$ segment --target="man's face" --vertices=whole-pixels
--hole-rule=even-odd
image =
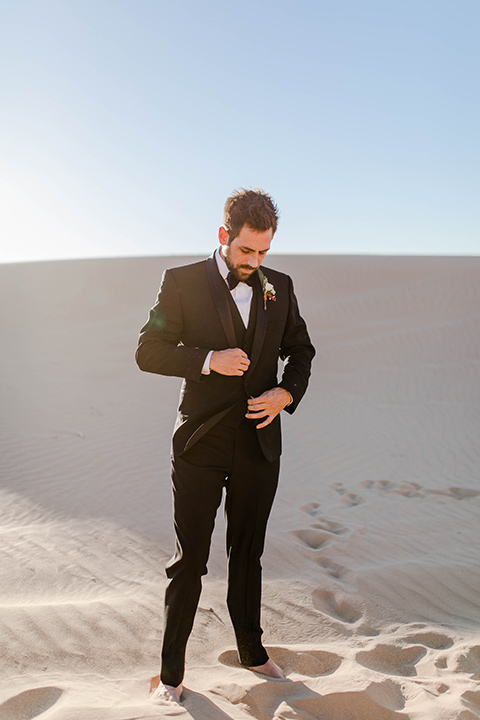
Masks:
[[[228,234],[224,228],[220,228],[219,233],[219,240],[222,246],[221,252],[228,268],[239,281],[244,281],[250,277],[254,271],[258,269],[270,247],[273,236],[273,230],[271,228],[263,232],[257,232],[244,225],[238,235],[228,244]]]

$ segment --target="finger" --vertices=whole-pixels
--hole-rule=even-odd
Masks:
[[[253,407],[258,406],[266,406],[268,402],[264,399],[260,398],[258,398],[248,399],[248,405]]]
[[[262,423],[258,425],[257,425],[256,429],[260,429],[264,427],[265,427],[271,423],[275,416],[276,415],[269,415],[266,420]]]
[[[247,409],[248,412],[257,416],[261,415],[259,414],[266,415],[270,412],[267,408],[263,407],[253,407],[249,406]]]
[[[265,403],[261,403],[253,405],[248,405],[248,409],[249,411],[258,413],[259,412],[263,412],[267,414],[273,411],[272,407]]]
[[[249,412],[247,413],[246,413],[245,417],[249,419],[257,419],[257,420],[267,416],[269,414],[265,412],[252,413],[254,412]]]

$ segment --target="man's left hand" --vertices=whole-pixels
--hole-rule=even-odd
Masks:
[[[256,427],[260,429],[271,423],[274,419],[292,400],[290,393],[282,387],[277,387],[262,393],[258,398],[252,398],[248,400],[248,412],[245,417],[249,419],[259,419],[265,417],[267,419]]]

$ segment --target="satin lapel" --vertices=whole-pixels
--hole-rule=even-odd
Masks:
[[[207,269],[210,286],[212,294],[218,314],[230,347],[233,348],[237,347],[237,341],[232,317],[225,289],[225,282],[218,271],[215,258],[212,256],[207,259]]]
[[[264,303],[260,281],[258,274],[257,272],[254,289],[254,295],[252,302],[256,302],[256,323],[250,360],[251,362],[248,372],[251,373],[255,366],[260,356],[264,341],[268,319],[268,312],[264,307]]]

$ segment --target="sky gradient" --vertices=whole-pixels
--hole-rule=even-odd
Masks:
[[[271,251],[285,253],[480,254],[480,43],[480,3],[476,0],[416,0],[258,1],[68,0],[0,2],[0,120],[1,262],[35,259],[211,253],[215,247],[225,199],[234,188],[259,185],[270,192],[280,207],[281,218]]]

